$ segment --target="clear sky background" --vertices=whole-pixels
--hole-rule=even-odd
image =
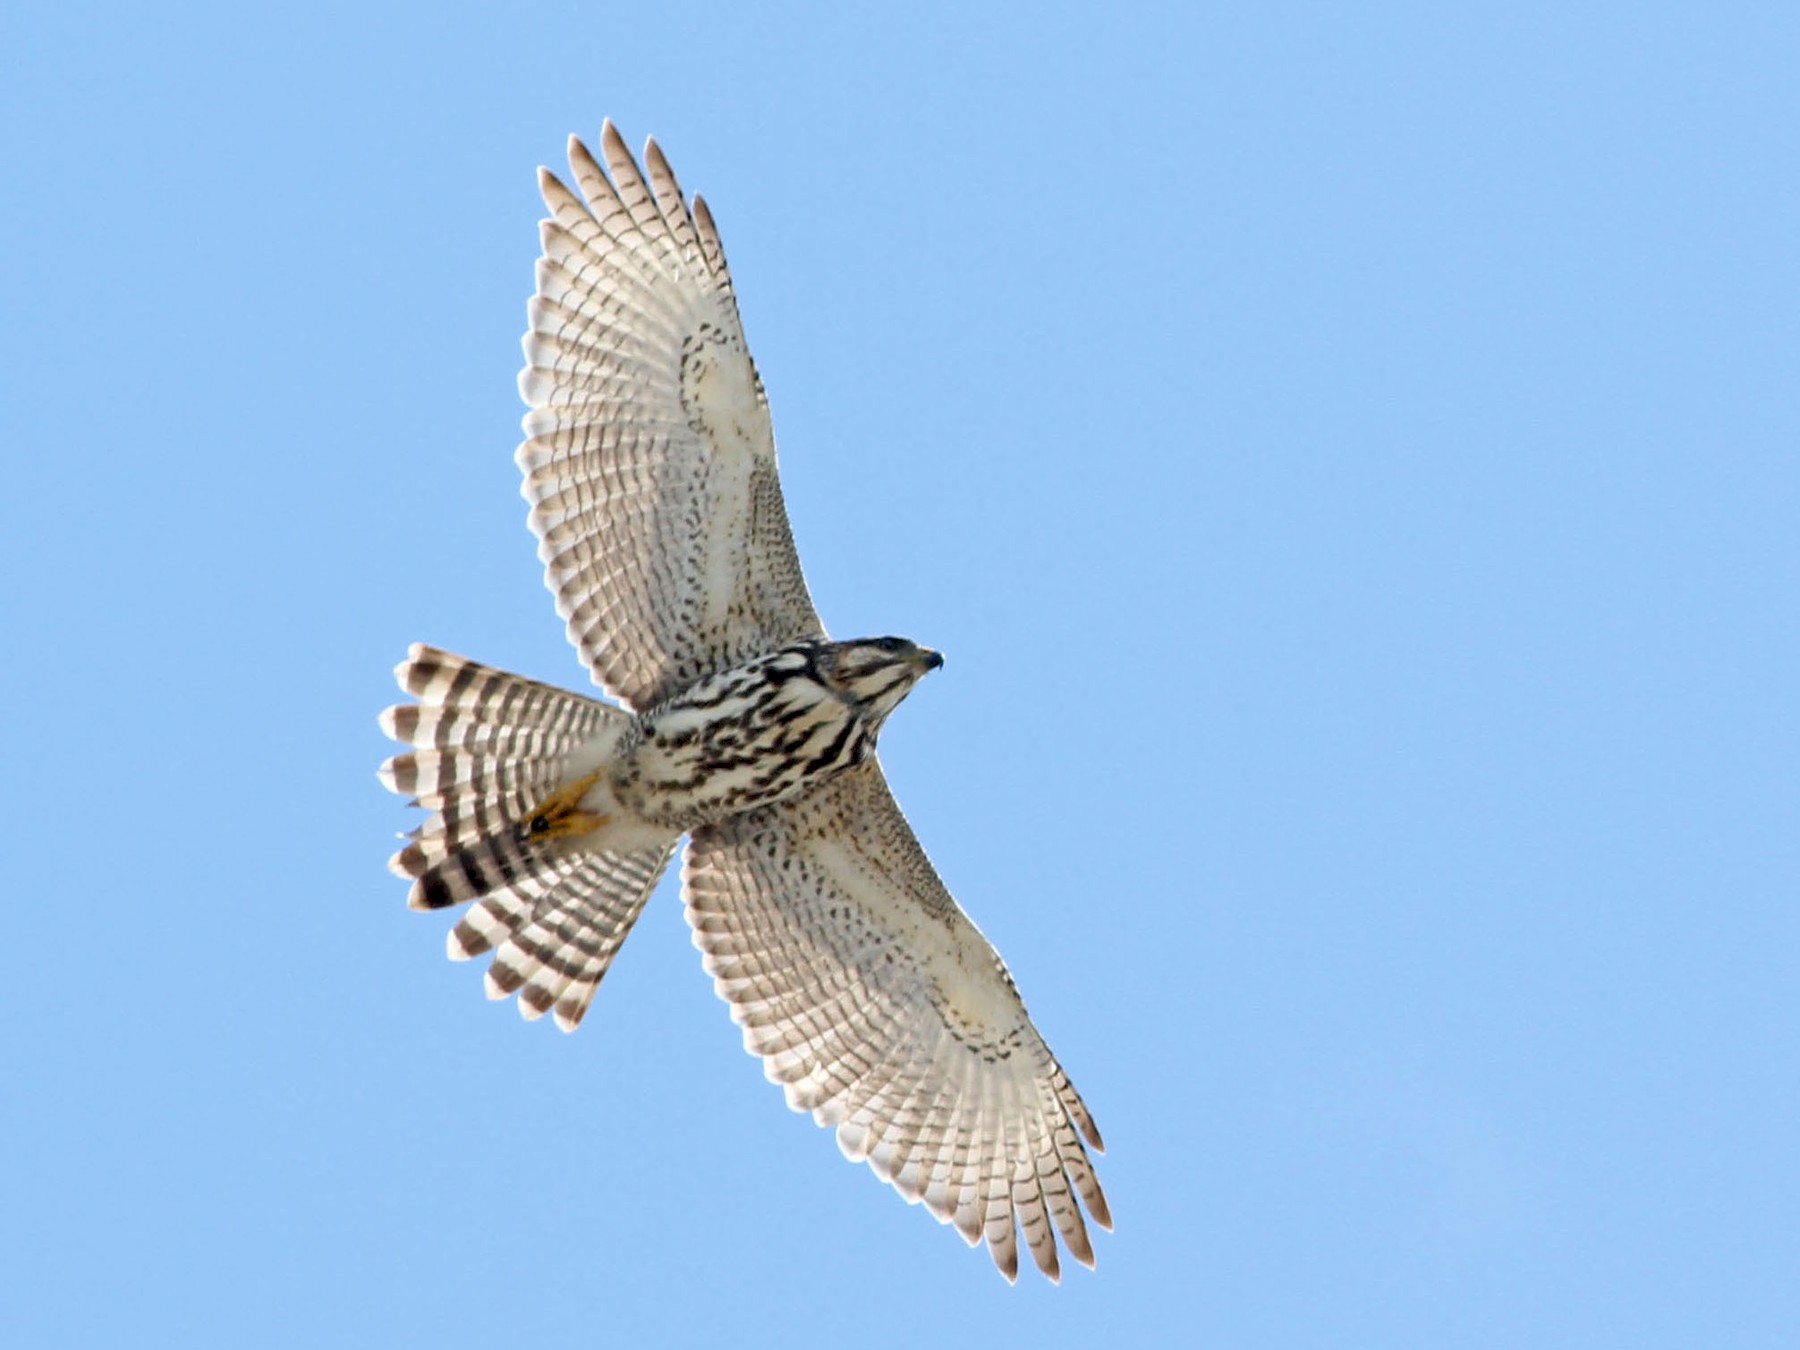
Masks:
[[[463,15],[453,7],[8,6],[0,23],[0,382],[6,977],[0,984],[0,1340],[9,1345],[1179,1345],[1246,1347],[1789,1347],[1800,1343],[1800,393],[1800,9],[1790,3],[783,7],[542,2]],[[788,503],[818,606],[835,633],[903,632],[948,653],[883,738],[895,789],[942,872],[1012,965],[1037,1020],[1097,1114],[1117,1234],[1098,1239],[1099,1270],[1015,1287],[784,1108],[711,991],[666,884],[574,1037],[492,1005],[382,865],[410,814],[374,780],[392,664],[419,638],[564,684],[583,680],[543,590],[516,483],[517,369],[540,212],[532,172],[612,115],[635,146],[652,132],[719,217],[779,434]]]

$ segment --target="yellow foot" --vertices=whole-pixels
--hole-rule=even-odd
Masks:
[[[608,823],[611,817],[578,809],[581,799],[599,778],[597,771],[559,788],[525,817],[524,828],[527,838],[535,841],[586,835]]]

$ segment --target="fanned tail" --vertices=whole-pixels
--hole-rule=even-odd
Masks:
[[[418,701],[389,708],[380,717],[384,732],[413,749],[389,758],[378,771],[384,785],[432,813],[390,861],[390,869],[413,882],[407,901],[415,908],[432,909],[479,901],[448,934],[448,955],[459,960],[494,950],[485,985],[490,998],[519,994],[521,1014],[533,1019],[550,1010],[563,1030],[573,1030],[669,860],[673,847],[613,853],[560,854],[528,842],[518,823],[560,783],[565,757],[630,714],[610,705],[502,671],[423,644],[414,644],[395,672],[398,684]]]

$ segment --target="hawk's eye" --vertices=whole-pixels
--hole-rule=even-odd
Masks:
[[[541,834],[549,832],[550,824],[547,816],[541,814],[532,818],[529,824],[530,831],[534,834]]]
[[[883,651],[889,653],[894,653],[900,651],[902,643],[900,639],[891,637],[878,639],[875,645]]]

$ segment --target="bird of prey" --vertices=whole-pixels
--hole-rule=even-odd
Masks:
[[[382,728],[409,748],[381,765],[382,783],[430,813],[390,863],[422,910],[472,903],[447,938],[453,960],[492,953],[485,981],[490,998],[518,997],[520,1012],[572,1031],[684,835],[683,899],[694,942],[743,1035],[791,1106],[834,1130],[840,1149],[989,1253],[1008,1281],[1016,1279],[1020,1236],[1045,1275],[1059,1278],[1058,1239],[1079,1262],[1094,1262],[1085,1218],[1110,1228],[1109,1212],[1086,1149],[1103,1147],[1088,1109],[1029,1018],[1005,964],[944,887],[890,794],[874,750],[884,720],[940,656],[900,637],[831,641],[806,589],[783,504],[767,398],[748,350],[717,229],[702,198],[687,200],[653,139],[640,166],[609,121],[596,159],[578,138],[568,148],[575,189],[540,169],[546,207],[519,386],[528,408],[516,457],[549,590],[585,667],[613,702],[568,692],[415,643],[395,674],[412,701],[386,710]]]

